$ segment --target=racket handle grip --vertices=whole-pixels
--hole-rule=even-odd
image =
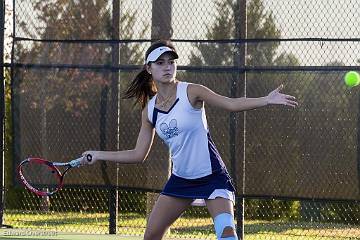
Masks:
[[[86,157],[87,161],[90,162],[92,161],[92,155],[91,154],[87,154]]]

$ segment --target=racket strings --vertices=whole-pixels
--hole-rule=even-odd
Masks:
[[[22,167],[22,173],[25,179],[29,184],[30,185],[36,189],[43,192],[51,192],[55,191],[60,184],[61,183],[58,174],[56,170],[46,164],[40,164],[35,162],[29,162],[28,164],[24,164]]]

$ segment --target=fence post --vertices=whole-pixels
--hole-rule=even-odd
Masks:
[[[159,39],[170,39],[172,35],[173,31],[172,30],[171,16],[172,10],[172,0],[153,0],[152,3],[152,17],[151,36],[152,40]]]
[[[245,167],[246,157],[245,153],[246,133],[246,112],[243,112],[242,120],[238,125],[237,123],[235,114],[231,113],[230,118],[230,141],[231,173],[236,185],[239,182],[237,176],[241,177],[241,186],[236,186],[240,196],[236,195],[236,209],[235,216],[237,224],[237,228],[236,231],[239,239],[244,239],[244,198],[243,196],[245,192]],[[235,39],[244,40],[247,38],[247,21],[246,0],[237,0],[235,7],[233,10],[235,18]],[[242,94],[246,98],[246,73],[245,70],[238,73],[234,73],[231,85],[231,97],[235,97],[238,90],[243,90]],[[240,42],[234,46],[234,67],[244,68],[246,65],[246,42]],[[240,172],[237,169],[237,163],[241,162],[235,157],[239,156],[236,151],[236,145],[237,127],[242,130],[242,149],[240,150],[242,158],[242,166],[239,166]]]
[[[0,97],[1,98],[0,103],[0,111],[1,111],[0,115],[1,127],[0,126],[1,137],[0,141],[1,143],[0,147],[1,151],[0,158],[0,227],[3,227],[3,220],[5,201],[4,195],[5,191],[5,178],[4,174],[5,170],[4,161],[4,129],[5,107],[5,89],[4,66],[4,41],[5,19],[5,0],[0,0],[0,57],[0,61],[1,66],[0,73],[1,78]]]
[[[167,40],[171,38],[173,33],[172,28],[172,0],[152,0],[151,38],[152,42],[159,39],[165,39]],[[158,193],[152,192],[147,192],[146,215],[146,219],[148,220],[152,209],[159,195]],[[149,168],[147,172],[147,184],[153,188],[159,183],[154,183],[153,176],[159,175],[159,166],[154,168]],[[160,172],[167,174],[166,178],[170,177],[171,171],[171,166],[170,153],[167,149],[167,159],[163,159],[162,166]],[[170,234],[170,227],[165,234]]]
[[[119,208],[118,193],[118,165],[116,165],[116,185],[111,187],[109,190],[109,206],[109,234],[116,234],[117,232],[118,206]],[[119,123],[118,121],[120,112],[119,105],[118,97],[119,87],[119,77],[120,75],[118,71],[112,71],[111,74],[111,104],[110,108],[112,112],[116,113],[116,119],[115,126],[117,130],[115,138],[116,144],[116,149],[119,150],[119,135],[118,137],[119,129]],[[120,14],[120,0],[113,0],[112,8],[112,25],[111,34],[112,40],[119,40],[120,38],[119,34]],[[119,42],[112,43],[112,49],[111,64],[114,68],[118,66],[120,62],[120,51]],[[113,120],[110,124],[114,124]],[[106,129],[103,130],[106,132]]]

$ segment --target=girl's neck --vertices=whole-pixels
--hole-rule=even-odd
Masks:
[[[158,91],[157,94],[157,98],[156,102],[157,106],[163,109],[167,109],[175,100],[176,99],[177,85],[179,83],[175,82],[173,82],[171,83],[159,85],[157,87]]]
[[[164,99],[172,95],[176,95],[176,91],[178,82],[177,81],[173,81],[175,82],[172,82],[164,84],[157,84],[157,95],[162,99]]]

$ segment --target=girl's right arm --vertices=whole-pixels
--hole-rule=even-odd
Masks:
[[[139,132],[135,148],[131,150],[117,151],[87,151],[83,153],[83,157],[89,154],[92,156],[92,161],[88,162],[85,157],[82,161],[83,164],[92,164],[99,160],[111,161],[121,163],[127,164],[136,163],[140,163],[144,161],[147,157],[153,142],[155,131],[152,125],[149,121],[147,115],[147,107],[145,107],[142,112],[142,122],[140,132]]]

